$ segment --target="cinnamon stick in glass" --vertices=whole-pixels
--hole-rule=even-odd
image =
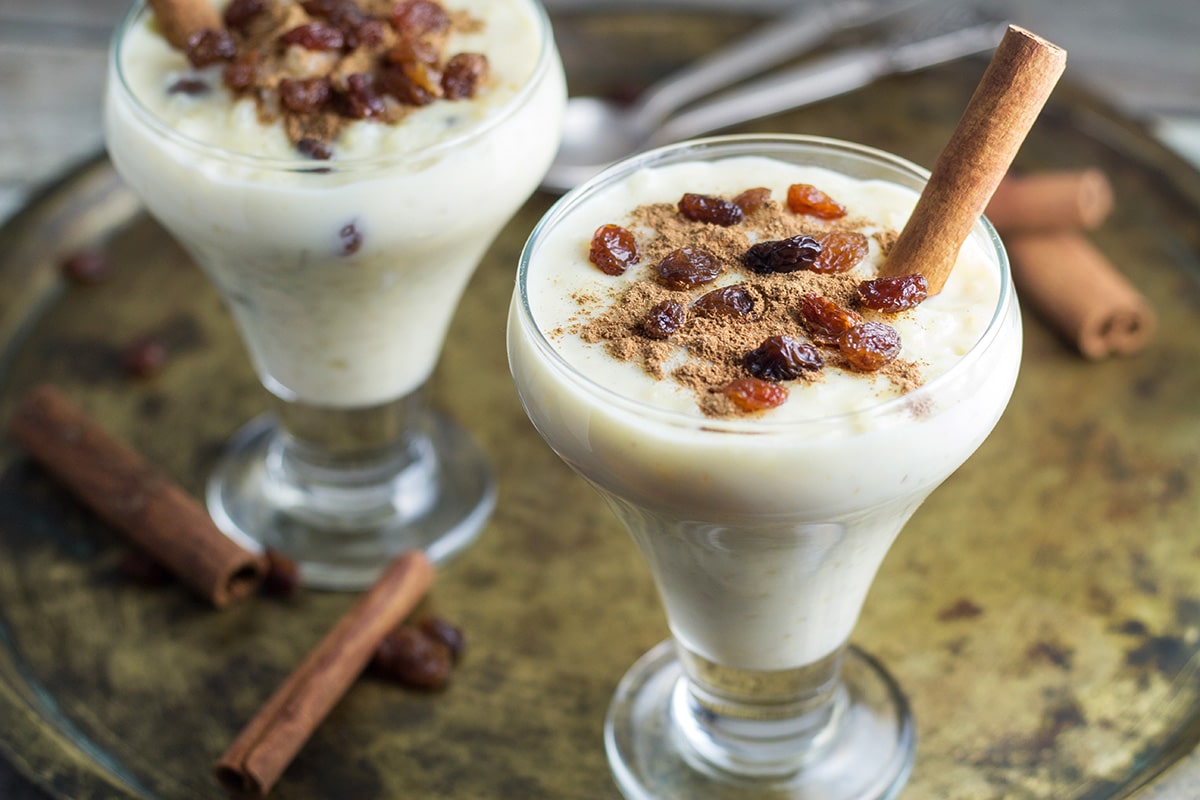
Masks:
[[[989,220],[1002,234],[1073,229],[1094,230],[1107,218],[1114,205],[1114,192],[1106,174],[1096,167],[1076,170],[1058,170],[1005,176],[986,207],[985,213]]]
[[[941,154],[911,216],[882,267],[882,276],[894,276],[919,273],[926,277],[931,295],[939,292],[952,271],[960,249],[1011,164],[1017,152],[1065,68],[1066,51],[1020,27],[1009,26],[954,132]]]
[[[9,427],[16,441],[76,497],[217,608],[254,592],[266,571],[261,557],[237,544],[218,529],[200,503],[131,448],[105,431],[57,388],[43,384],[31,390],[19,404]]]
[[[432,584],[433,567],[421,552],[413,549],[394,560],[374,584],[315,647],[235,739],[216,764],[215,773],[223,785],[234,792],[252,792],[264,797],[314,731],[371,660],[383,638],[411,612]]]

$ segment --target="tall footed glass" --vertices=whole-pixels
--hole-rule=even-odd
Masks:
[[[299,562],[304,583],[329,588],[359,588],[370,582],[393,554],[416,546],[442,561],[474,540],[494,505],[494,480],[485,458],[461,427],[427,407],[423,396],[461,293],[495,235],[534,190],[557,148],[566,87],[547,16],[536,0],[498,0],[470,6],[491,15],[471,42],[489,52],[494,79],[474,100],[440,101],[414,111],[396,127],[373,121],[351,121],[328,160],[308,159],[259,119],[252,100],[232,101],[222,83],[222,64],[195,70],[162,40],[144,3],[136,3],[117,31],[110,56],[105,116],[108,151],[118,171],[215,283],[238,325],[259,377],[274,399],[276,409],[236,433],[210,480],[207,499],[212,516],[226,532],[282,551]],[[291,46],[301,65],[323,58]],[[282,142],[283,152],[263,146],[273,137]]]
[[[604,296],[604,289],[580,290],[567,271],[593,269],[584,259],[593,230],[646,203],[674,203],[685,191],[722,195],[763,184],[777,171],[786,188],[792,166],[817,167],[857,180],[909,187],[909,208],[927,177],[926,171],[887,153],[835,140],[779,135],[719,137],[663,148],[619,164],[561,200],[536,227],[522,255],[508,327],[509,360],[517,388],[533,425],[562,459],[596,488],[635,539],[656,584],[673,637],[639,659],[620,683],[606,718],[605,743],[616,782],[629,798],[794,798],[840,800],[894,797],[906,781],[916,748],[913,724],[904,693],[877,661],[848,642],[880,564],[897,535],[921,502],[981,444],[1002,414],[1016,380],[1021,350],[1019,313],[1003,248],[993,229],[982,220],[971,235],[977,273],[953,276],[942,297],[925,302],[940,310],[932,338],[914,337],[907,358],[945,338],[952,351],[945,359],[925,353],[937,373],[921,384],[878,395],[877,385],[858,393],[836,375],[792,385],[788,410],[711,417],[698,411],[691,394],[608,354],[603,345],[578,341],[580,306]],[[874,184],[866,184],[857,211],[874,208]],[[804,407],[805,391],[826,399]],[[978,278],[985,288],[962,287]]]

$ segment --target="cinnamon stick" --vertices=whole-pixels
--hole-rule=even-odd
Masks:
[[[1066,66],[1066,51],[1020,27],[1009,26],[951,138],[940,155],[912,214],[880,271],[887,277],[920,272],[926,277],[931,295],[940,291],[953,269],[959,250],[996,189]]]
[[[431,585],[434,568],[421,552],[413,549],[394,560],[374,584],[315,647],[235,739],[216,764],[215,773],[223,785],[235,792],[253,792],[264,797],[316,728],[367,665],[386,634],[395,627],[411,612]]]
[[[1003,179],[986,207],[985,213],[991,223],[1003,234],[1019,231],[1048,231],[1074,228],[1088,230],[1097,228],[1111,212],[1114,202],[1114,192],[1106,174],[1097,168],[1051,171],[1016,176],[1010,174]]]
[[[222,20],[215,7],[207,0],[149,0],[149,4],[154,13],[157,23],[165,39],[176,49],[186,50],[189,38],[194,34],[207,29],[220,29],[224,27]]]
[[[20,403],[11,422],[11,433],[30,455],[100,517],[126,535],[142,549],[182,579],[184,583],[218,608],[253,592],[266,571],[261,557],[236,544],[217,528],[202,505],[123,442],[106,432],[54,386],[42,385],[31,390]]]
[[[1156,325],[1156,315],[1147,300],[1085,236],[1076,231],[1015,235],[1006,241],[1014,279],[1020,298],[1043,317],[1088,359],[1100,359],[1113,354],[1131,354],[1142,348],[1152,338]]]

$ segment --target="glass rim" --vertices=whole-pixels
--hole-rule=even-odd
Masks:
[[[144,13],[150,13],[147,0],[136,0],[122,17],[115,29],[108,51],[108,68],[115,81],[110,80],[108,92],[118,88],[137,118],[156,134],[189,150],[203,152],[206,157],[251,167],[316,175],[327,179],[331,175],[384,166],[392,167],[408,163],[419,164],[458,148],[484,135],[510,118],[529,102],[545,76],[552,68],[555,46],[550,19],[541,0],[521,0],[532,10],[539,36],[540,49],[533,69],[515,94],[495,111],[476,124],[449,138],[440,138],[433,144],[407,152],[322,160],[301,160],[285,157],[256,155],[213,144],[179,131],[165,122],[140,99],[128,82],[121,58],[122,46],[128,33]]]
[[[754,419],[706,417],[694,413],[664,408],[649,402],[630,398],[580,372],[554,347],[536,321],[531,308],[527,288],[529,263],[542,238],[583,201],[636,171],[664,162],[677,164],[688,153],[705,154],[715,151],[725,157],[757,154],[741,151],[754,146],[796,146],[819,148],[865,158],[896,168],[926,182],[931,172],[902,157],[869,146],[823,136],[782,133],[753,133],[710,136],[662,146],[619,161],[558,199],[535,225],[522,249],[517,269],[518,317],[532,345],[546,357],[551,368],[576,384],[579,388],[609,404],[680,427],[710,432],[765,434],[886,415],[908,409],[953,380],[995,343],[1011,305],[1016,301],[1007,254],[996,228],[981,214],[970,235],[982,234],[995,253],[1000,290],[990,319],[973,346],[945,371],[913,390],[852,411],[795,419]]]

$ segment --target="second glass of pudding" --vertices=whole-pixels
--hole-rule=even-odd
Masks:
[[[913,725],[904,693],[878,662],[848,642],[876,573],[897,534],[924,499],[984,441],[1004,411],[1016,379],[1022,347],[1019,314],[1002,243],[985,220],[975,227],[944,290],[899,314],[871,310],[850,299],[861,281],[871,280],[927,179],[926,171],[885,152],[834,140],[780,135],[717,137],[664,148],[622,162],[562,199],[536,227],[522,255],[509,321],[509,358],[515,382],[528,416],[555,453],[596,488],[633,536],[654,578],[673,637],[645,655],[620,682],[605,724],[606,747],[616,782],[629,798],[790,798],[858,800],[896,796],[908,776],[916,746]],[[861,371],[842,347],[819,334],[800,307],[803,296],[834,297],[861,322],[884,323],[900,336],[900,354],[878,371]],[[595,231],[610,224],[632,232],[642,257],[626,269],[599,270],[588,256]],[[687,286],[686,270],[661,266],[680,247],[706,250],[721,264],[715,277]],[[812,186],[843,207],[835,220],[791,210],[792,186]],[[854,231],[866,258],[844,273],[830,267],[835,230]],[[793,372],[747,354],[768,336],[791,336]],[[739,202],[739,211],[707,201],[713,220],[685,219],[680,202],[685,192]],[[773,246],[746,256],[750,247],[807,233],[824,246],[825,258]],[[722,302],[697,300],[717,289],[731,289]],[[761,186],[773,198],[758,208],[763,194],[738,196]],[[663,312],[669,300],[684,310]]]
[[[404,40],[393,18],[407,12],[422,25],[445,24],[432,2],[222,2],[225,23],[246,40],[268,36],[286,81],[237,95],[230,88],[262,63],[221,50],[229,41],[218,37],[196,65],[163,38],[161,24],[143,3],[136,3],[117,31],[110,58],[105,120],[108,151],[118,171],[215,283],[231,311],[263,384],[277,400],[275,413],[252,422],[235,436],[208,484],[208,506],[222,529],[294,558],[306,585],[353,589],[368,584],[393,554],[418,547],[441,561],[470,544],[487,520],[496,496],[490,467],[463,428],[427,407],[423,388],[437,363],[449,323],[472,272],[503,225],[535,189],[556,150],[565,98],[563,73],[546,14],[536,0],[445,0],[447,53],[465,53],[466,76],[486,57],[485,77],[468,98],[423,94],[402,110],[382,77],[404,82],[411,62],[384,63],[402,47],[423,54],[424,39]],[[354,115],[339,122],[333,112],[278,119],[278,104],[295,102]],[[371,62],[350,46],[369,37],[393,47]],[[332,118],[339,127],[331,142],[322,139]],[[441,72],[412,73],[436,82]]]

